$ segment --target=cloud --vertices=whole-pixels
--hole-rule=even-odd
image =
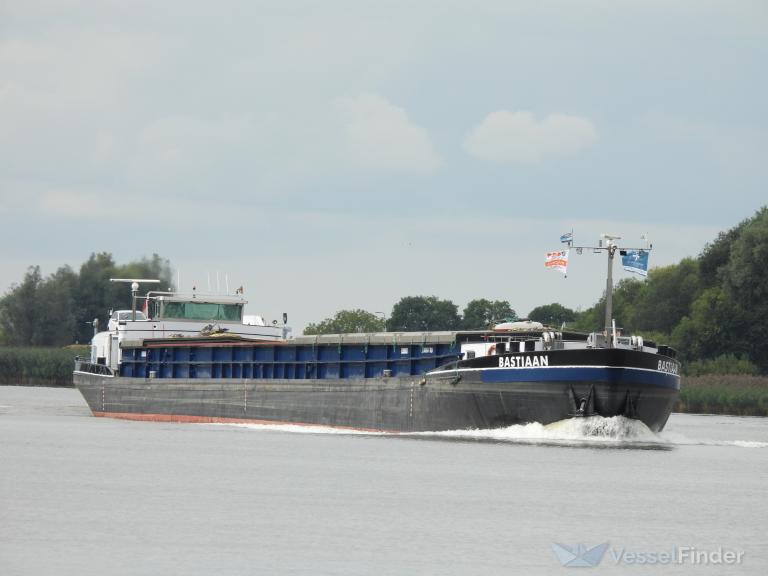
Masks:
[[[597,133],[591,121],[584,117],[559,114],[551,114],[539,123],[530,111],[512,111],[500,110],[489,114],[479,125],[474,128],[465,141],[464,148],[473,157],[492,162],[505,163],[535,164],[549,158],[573,155],[590,146],[597,140]]]
[[[356,168],[402,172],[431,172],[438,168],[441,163],[441,159],[435,150],[425,129],[411,122],[405,110],[390,103],[387,99],[375,94],[364,94],[354,97],[341,97],[336,99],[336,104],[341,116],[344,133],[343,154],[346,161],[351,161]]]

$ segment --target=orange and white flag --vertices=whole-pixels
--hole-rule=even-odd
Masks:
[[[546,253],[545,266],[546,268],[559,271],[566,275],[567,275],[567,270],[569,250],[550,252]]]

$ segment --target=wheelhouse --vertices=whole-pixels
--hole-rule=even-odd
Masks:
[[[185,297],[179,297],[175,295],[159,295],[151,298],[153,320],[169,320],[242,323],[245,300],[239,298],[206,297],[198,299]]]

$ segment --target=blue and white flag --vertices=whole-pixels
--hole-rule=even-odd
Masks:
[[[642,250],[629,250],[622,257],[622,263],[624,270],[642,275],[643,276],[647,276],[649,252]]]
[[[572,242],[573,238],[573,231],[572,231],[565,233],[560,236],[560,242],[563,243],[567,243]]]

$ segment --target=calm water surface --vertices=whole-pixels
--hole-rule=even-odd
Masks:
[[[344,574],[406,575],[411,574],[584,574],[577,569],[561,566],[551,543],[595,545],[610,543],[599,565],[587,573],[624,574],[768,574],[768,419],[673,414],[665,432],[657,436],[635,423],[615,419],[563,423],[545,428],[534,424],[490,432],[393,435],[341,433],[325,429],[298,429],[288,426],[232,426],[132,422],[92,417],[77,391],[70,389],[0,387],[0,574],[113,575],[154,574]],[[675,545],[709,553],[722,549],[743,552],[741,564],[628,564],[621,551],[646,556],[671,551]]]

